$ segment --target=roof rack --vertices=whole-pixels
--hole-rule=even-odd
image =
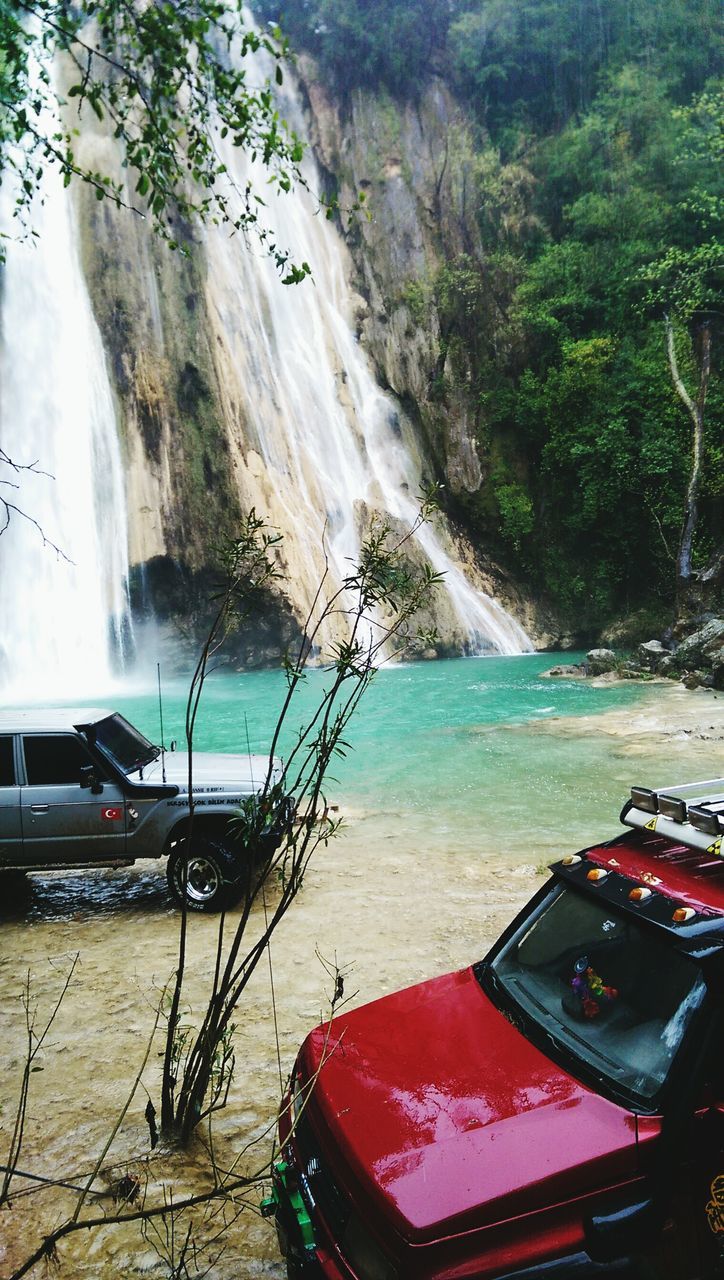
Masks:
[[[655,832],[672,840],[717,857],[723,857],[722,840],[724,833],[724,778],[677,785],[657,790],[639,786],[631,787],[631,797],[621,812],[621,821],[627,825]]]

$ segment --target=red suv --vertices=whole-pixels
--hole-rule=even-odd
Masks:
[[[583,1280],[597,1276],[656,1277],[679,1280],[724,1275],[724,865],[721,855],[724,808],[724,780],[660,793],[635,787],[621,817],[634,830],[558,862],[549,880],[480,963],[373,1002],[312,1031],[300,1050],[280,1120],[281,1150],[266,1211],[274,1215],[291,1280]]]

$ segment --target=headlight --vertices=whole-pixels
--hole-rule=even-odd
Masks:
[[[353,1268],[360,1280],[397,1280],[398,1273],[369,1235],[354,1212],[350,1217],[345,1228],[341,1244],[342,1252]]]
[[[292,1090],[292,1109],[293,1119],[296,1124],[302,1113],[307,1096],[309,1092],[309,1088],[305,1089],[302,1085],[300,1077],[295,1075]]]

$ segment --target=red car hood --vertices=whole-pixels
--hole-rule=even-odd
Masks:
[[[497,1010],[481,988],[470,968],[408,989],[358,1009],[311,1033],[301,1051],[301,1065],[305,1080],[323,1063],[309,1105],[309,1117],[337,1178],[353,1194],[372,1199],[406,1239],[421,1242],[564,1201],[634,1174],[636,1161],[635,1119],[631,1114],[586,1088],[538,1050]]]

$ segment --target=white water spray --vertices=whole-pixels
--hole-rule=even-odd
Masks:
[[[38,526],[14,511],[0,540],[0,696],[11,701],[93,696],[108,687],[128,630],[126,518],[122,468],[113,401],[100,335],[92,313],[78,255],[78,237],[70,195],[55,168],[47,167],[30,217],[38,238],[22,243],[12,240],[14,191],[9,177],[0,191],[0,228],[8,233],[6,264],[0,268],[0,447],[19,467],[35,463],[42,474],[2,467],[0,495],[26,513]],[[58,126],[49,108],[44,126],[50,133]],[[42,534],[60,549],[62,556],[45,543]]]
[[[360,537],[371,512],[390,516],[411,528],[418,514],[416,500],[421,490],[422,464],[413,432],[394,400],[380,389],[353,330],[346,249],[337,229],[313,208],[303,189],[270,199],[262,215],[278,247],[290,249],[296,262],[310,262],[314,278],[292,288],[281,285],[274,263],[255,246],[220,229],[208,235],[210,304],[226,354],[225,380],[233,382],[245,448],[256,449],[262,461],[264,502],[297,549],[292,569],[304,583],[302,594],[311,599],[321,569],[323,540],[338,580],[344,578],[359,555]],[[472,586],[456,561],[447,530],[426,523],[417,534],[417,542],[435,570],[443,572],[447,596],[446,639],[468,652],[518,653],[533,647],[524,631],[496,600]],[[223,158],[242,191],[250,175],[258,191],[265,190],[266,174],[259,166],[250,170],[243,157],[229,146]],[[298,133],[305,131],[299,99],[288,78],[281,113]],[[321,189],[321,178],[310,156],[304,164],[304,177],[311,191]]]

